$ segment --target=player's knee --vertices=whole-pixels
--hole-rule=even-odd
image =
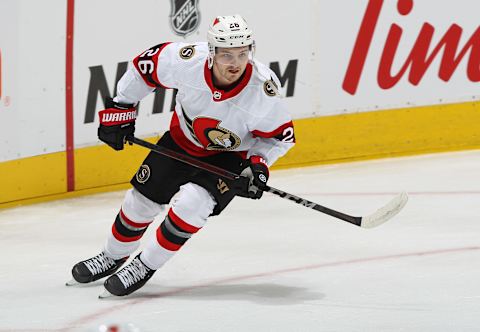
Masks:
[[[151,201],[134,188],[127,191],[122,206],[122,210],[125,214],[129,218],[134,221],[148,221],[152,220],[163,210],[163,206],[158,203]]]
[[[204,226],[209,215],[213,212],[216,202],[207,190],[197,184],[187,183],[181,187],[172,204],[172,209],[175,214],[193,226],[200,228]]]

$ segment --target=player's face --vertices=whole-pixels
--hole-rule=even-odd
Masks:
[[[214,58],[213,73],[216,80],[218,84],[223,85],[229,85],[235,82],[240,78],[244,71],[248,63],[250,51],[248,46],[243,47],[229,48],[217,48],[216,53]]]

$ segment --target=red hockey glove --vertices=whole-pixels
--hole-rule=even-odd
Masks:
[[[267,165],[265,161],[262,157],[256,156],[252,156],[247,160],[245,169],[241,173],[240,175],[249,179],[248,186],[240,196],[248,197],[254,199],[260,199],[266,186],[269,176],[269,170]]]
[[[105,105],[108,108],[99,112],[100,121],[100,125],[98,129],[98,135],[99,139],[107,144],[115,150],[122,150],[124,147],[125,137],[134,134],[135,128],[136,110],[132,104],[123,104],[114,102],[111,98],[107,98]]]

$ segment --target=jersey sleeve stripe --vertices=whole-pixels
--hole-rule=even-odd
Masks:
[[[156,88],[160,87],[166,89],[170,88],[161,83],[158,77],[157,73],[159,56],[164,48],[172,43],[168,42],[161,44],[157,45],[149,49],[136,57],[133,61],[134,66],[146,84],[151,87]]]
[[[276,137],[282,134],[285,129],[290,127],[293,128],[293,123],[294,122],[290,121],[289,122],[282,125],[276,129],[270,132],[265,132],[257,130],[253,130],[251,134],[255,137],[270,138]]]

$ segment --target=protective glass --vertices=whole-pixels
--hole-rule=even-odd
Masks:
[[[240,52],[234,51],[223,51],[216,52],[215,56],[214,57],[214,61],[220,64],[225,65],[230,65],[243,64],[249,61],[252,57],[251,51],[247,49]]]

